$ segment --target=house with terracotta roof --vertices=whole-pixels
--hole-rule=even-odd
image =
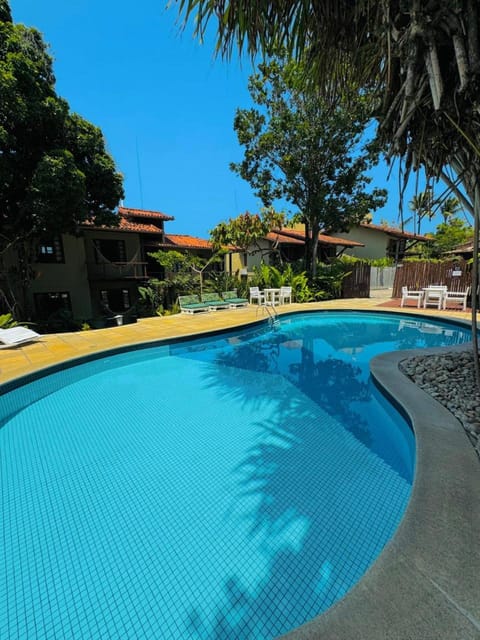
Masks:
[[[258,242],[258,246],[252,248],[246,253],[237,252],[227,256],[226,270],[232,273],[238,273],[245,274],[250,273],[263,262],[269,264],[275,261],[275,254],[283,262],[293,262],[304,258],[305,252],[305,234],[304,225],[296,225],[291,228],[287,227],[270,232],[266,237]],[[318,259],[324,261],[341,255],[348,249],[363,247],[361,242],[328,234],[318,234]]]
[[[444,255],[460,256],[465,260],[470,260],[473,256],[473,247],[474,241],[472,237],[471,239],[455,246],[452,250],[444,252],[443,256]]]
[[[153,277],[164,277],[161,266],[148,254],[163,249],[188,250],[207,257],[213,252],[210,242],[191,236],[171,235],[165,233],[164,223],[175,219],[159,211],[123,207],[118,208],[119,223],[117,227],[103,227],[86,224],[80,226],[76,235],[64,234],[39,240],[35,248],[36,255],[32,266],[34,275],[27,292],[27,300],[36,320],[46,321],[59,310],[68,310],[74,319],[83,320],[108,315],[110,310],[116,314],[129,310],[138,298],[138,286]],[[7,266],[15,266],[15,257],[13,253],[7,260]]]
[[[400,261],[407,255],[415,255],[419,244],[424,243],[431,242],[432,238],[426,236],[403,231],[399,229],[385,225],[379,225],[367,222],[365,222],[351,228],[348,232],[339,232],[334,235],[342,238],[357,241],[360,245],[348,248],[347,253],[355,257],[369,259],[391,258],[396,262]]]

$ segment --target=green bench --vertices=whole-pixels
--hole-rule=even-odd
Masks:
[[[204,293],[202,297],[204,303],[206,303],[210,306],[211,310],[223,309],[227,309],[230,307],[229,303],[221,299],[219,295],[215,293]]]
[[[231,291],[226,291],[222,293],[222,297],[225,302],[229,304],[230,308],[246,307],[248,304],[248,299],[244,298],[237,297],[237,291],[233,290]]]
[[[191,295],[178,296],[178,302],[180,309],[181,313],[185,313],[192,314],[196,312],[204,311],[208,312],[211,310],[211,306],[205,302],[201,302],[199,296],[193,294]]]

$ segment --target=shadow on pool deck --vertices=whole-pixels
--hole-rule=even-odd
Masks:
[[[477,538],[480,527],[480,465],[461,425],[449,412],[399,372],[398,362],[411,354],[439,352],[435,349],[384,354],[375,358],[371,365],[372,374],[380,385],[408,415],[415,431],[417,446],[417,465],[411,500],[397,533],[361,581],[340,601],[324,614],[285,636],[292,640],[320,639],[377,640],[423,640],[454,639],[475,640],[480,638],[480,599],[477,594],[480,577],[480,545]],[[268,317],[263,309],[250,306],[245,309],[229,310],[206,314],[173,316],[143,319],[135,324],[93,331],[43,336],[39,342],[0,352],[0,382],[4,383],[59,363],[127,345],[198,334],[252,323]],[[279,314],[315,310],[363,310],[386,311],[390,300],[377,292],[374,298],[286,305],[278,309]],[[407,308],[401,309],[397,306],[387,310],[431,317],[469,321],[470,313]]]

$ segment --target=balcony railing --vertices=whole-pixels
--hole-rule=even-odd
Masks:
[[[100,263],[90,262],[87,263],[88,277],[92,280],[136,279],[145,279],[147,276],[147,262],[134,262],[98,262]]]

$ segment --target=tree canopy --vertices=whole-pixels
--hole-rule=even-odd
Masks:
[[[239,251],[255,253],[263,251],[260,241],[264,239],[270,231],[281,228],[285,223],[285,216],[282,212],[277,212],[271,207],[266,207],[258,214],[253,214],[248,211],[226,222],[219,223],[210,233],[211,239],[214,246],[217,250],[228,245],[236,247]]]
[[[67,102],[56,94],[52,60],[38,30],[12,22],[9,6],[7,0],[0,0],[0,252],[33,237],[46,234],[74,231],[77,225],[88,220],[100,224],[117,225],[117,219],[114,210],[123,196],[123,180],[105,146],[103,135],[99,129],[78,115],[70,112]]]
[[[285,199],[294,205],[296,218],[306,226],[307,270],[315,274],[319,230],[330,232],[347,230],[351,225],[361,222],[367,214],[385,203],[386,191],[377,189],[368,194],[366,189],[371,179],[366,172],[376,157],[361,141],[369,116],[367,99],[361,96],[348,104],[340,102],[330,103],[320,95],[305,91],[303,83],[304,67],[279,55],[258,66],[258,73],[251,76],[249,83],[250,94],[258,108],[237,109],[234,124],[239,143],[245,147],[244,158],[241,162],[231,164],[231,168],[248,181],[265,206],[270,206],[277,199]]]
[[[453,251],[459,245],[469,240],[472,236],[472,228],[465,221],[457,217],[455,217],[445,222],[438,224],[433,235],[433,241],[428,248],[431,257],[438,258],[444,256],[446,252]]]
[[[252,57],[258,54],[269,55],[277,46],[283,46],[290,54],[306,63],[306,72],[318,91],[327,96],[349,95],[352,89],[374,91],[374,112],[378,122],[377,138],[388,156],[402,159],[404,175],[423,166],[428,178],[442,178],[474,215],[474,262],[472,282],[473,291],[477,291],[480,206],[480,109],[477,102],[480,85],[480,7],[477,0],[386,0],[382,2],[375,0],[280,0],[274,3],[245,0],[178,0],[179,10],[186,20],[195,13],[197,35],[202,36],[211,18],[217,19],[217,51],[228,57],[234,47],[247,50]],[[472,298],[473,347],[478,354],[476,324],[477,297]],[[480,366],[476,358],[476,375],[480,386]]]

